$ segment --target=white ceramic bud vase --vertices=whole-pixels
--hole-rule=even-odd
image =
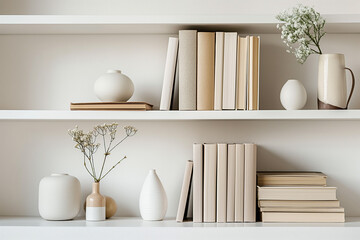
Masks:
[[[39,186],[39,200],[38,204],[40,216],[47,220],[68,220],[72,219],[78,215],[80,209],[81,203],[81,189],[79,180],[75,177],[71,176],[67,174],[51,174],[51,176],[45,177],[40,181]]]
[[[126,75],[122,74],[120,70],[108,70],[105,74],[101,75],[96,81],[94,85],[94,91],[96,95],[101,101],[106,102],[125,102],[129,100],[132,96],[134,91],[134,85],[130,78]]]
[[[280,95],[280,100],[283,107],[287,110],[298,110],[302,109],[305,105],[307,100],[307,95],[306,90],[301,82],[297,80],[291,79],[284,84],[284,85],[281,90]]]
[[[150,221],[156,221],[163,220],[167,210],[167,198],[166,193],[160,180],[156,173],[155,169],[149,171],[149,173],[146,178],[141,191],[140,196],[139,203],[140,213],[143,219]]]

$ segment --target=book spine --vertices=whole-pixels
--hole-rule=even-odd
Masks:
[[[203,222],[203,164],[203,144],[193,144],[193,222],[197,223],[202,222]]]
[[[216,180],[217,182],[216,175],[216,159],[217,153],[216,144],[204,144],[204,203],[203,201],[204,207],[204,219],[203,217],[204,222],[216,222]]]
[[[257,148],[255,144],[247,143],[245,145],[245,163],[244,186],[244,222],[256,222],[256,164]]]
[[[198,32],[198,40],[197,63],[197,110],[214,110],[214,87],[215,83],[214,74],[215,52],[215,33],[211,32]]]
[[[249,53],[249,61],[250,65],[249,70],[249,85],[248,92],[249,96],[248,98],[249,104],[248,109],[251,110],[259,110],[259,74],[260,46],[260,38],[256,36],[250,36]]]
[[[249,36],[245,37],[240,37],[239,35],[238,40],[238,50],[237,71],[237,96],[236,94],[237,101],[236,108],[239,110],[246,110],[247,108],[246,104],[247,100],[247,89],[249,61]]]
[[[183,222],[184,217],[185,213],[185,209],[187,202],[189,194],[190,184],[193,166],[193,162],[191,161],[187,161],[186,165],[185,170],[182,187],[180,197],[177,214],[176,219],[177,222]]]
[[[197,65],[197,30],[180,30],[179,33],[179,96],[179,110],[196,110],[196,85]]]
[[[169,40],[165,67],[163,85],[161,98],[160,105],[160,110],[170,110],[170,107],[173,89],[175,74],[176,64],[177,60],[178,44],[178,38],[170,37]]]
[[[236,148],[235,159],[236,157],[235,170],[235,222],[243,222],[244,220],[244,179],[245,157],[245,148],[244,144],[236,144]]]
[[[226,144],[221,143],[217,144],[217,198],[217,222],[226,222],[227,220],[226,216],[227,210],[226,206],[227,202],[227,148],[227,144]]]
[[[227,179],[227,222],[234,222],[235,220],[235,169],[235,165],[236,155],[235,157],[236,152],[236,148],[235,144],[228,144],[228,158]]]
[[[254,90],[253,91],[254,87],[254,36],[250,36],[249,39],[249,78],[247,92],[248,99],[247,100],[248,104],[247,108],[249,109],[247,110],[254,110],[254,94],[253,96]]]
[[[232,32],[230,33],[225,33],[224,42],[224,52],[223,87],[223,109],[228,110],[235,110],[236,92],[236,69],[237,63],[236,65],[237,51],[237,33]]]
[[[216,39],[215,43],[216,47],[215,48],[215,82],[214,103],[214,110],[222,110],[222,101],[223,95],[222,97],[223,91],[223,72],[224,52],[224,32],[216,32]]]

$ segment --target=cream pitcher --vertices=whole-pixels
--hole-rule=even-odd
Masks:
[[[345,58],[343,54],[322,54],[319,58],[318,85],[318,109],[347,109],[350,100],[353,93],[355,82],[355,78],[353,73],[351,69],[345,67]],[[352,84],[350,92],[349,97],[347,97],[347,87],[345,70],[349,70],[351,74],[352,80]]]

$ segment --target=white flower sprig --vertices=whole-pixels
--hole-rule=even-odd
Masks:
[[[85,168],[94,180],[95,182],[99,182],[119,164],[127,157],[125,156],[117,162],[107,171],[103,175],[103,172],[107,158],[115,148],[127,138],[135,135],[138,130],[131,126],[124,127],[125,132],[126,136],[117,143],[113,145],[116,135],[118,125],[117,123],[98,125],[92,129],[94,130],[87,132],[89,133],[84,133],[83,130],[79,130],[77,125],[74,129],[68,131],[69,134],[76,143],[75,148],[79,149],[83,154],[84,157],[83,162]],[[96,172],[94,160],[94,155],[97,151],[101,144],[96,142],[99,135],[102,140],[104,148],[104,157],[100,173],[97,176]],[[91,168],[89,170],[88,164]],[[105,136],[109,135],[109,137]]]
[[[325,19],[321,17],[320,13],[316,12],[313,8],[307,6],[299,5],[291,10],[282,12],[275,17],[275,18],[285,23],[281,24],[277,24],[277,28],[281,30],[281,37],[284,43],[291,49],[286,51],[294,54],[298,62],[303,63],[307,60],[308,56],[312,54],[322,54],[320,46],[320,40],[325,34],[324,29],[325,23]]]

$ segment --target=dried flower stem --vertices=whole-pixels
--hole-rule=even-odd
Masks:
[[[118,123],[114,123],[112,124],[107,124],[99,125],[95,126],[93,130],[87,133],[85,133],[77,127],[73,130],[69,130],[69,134],[76,143],[75,148],[79,149],[83,154],[84,157],[83,164],[86,170],[95,182],[99,182],[106,176],[119,164],[126,158],[126,156],[119,161],[114,165],[103,175],[103,174],[108,157],[113,150],[127,138],[135,135],[137,131],[134,127],[128,126],[124,127],[126,136],[113,146],[112,145],[115,139]],[[94,155],[97,151],[99,149],[100,143],[96,143],[98,135],[101,135],[104,146],[104,156],[99,176],[96,175],[96,171],[95,164]],[[110,137],[108,144],[106,142],[106,135],[109,135]],[[86,163],[87,159],[89,161],[89,165],[91,169],[90,170]]]

